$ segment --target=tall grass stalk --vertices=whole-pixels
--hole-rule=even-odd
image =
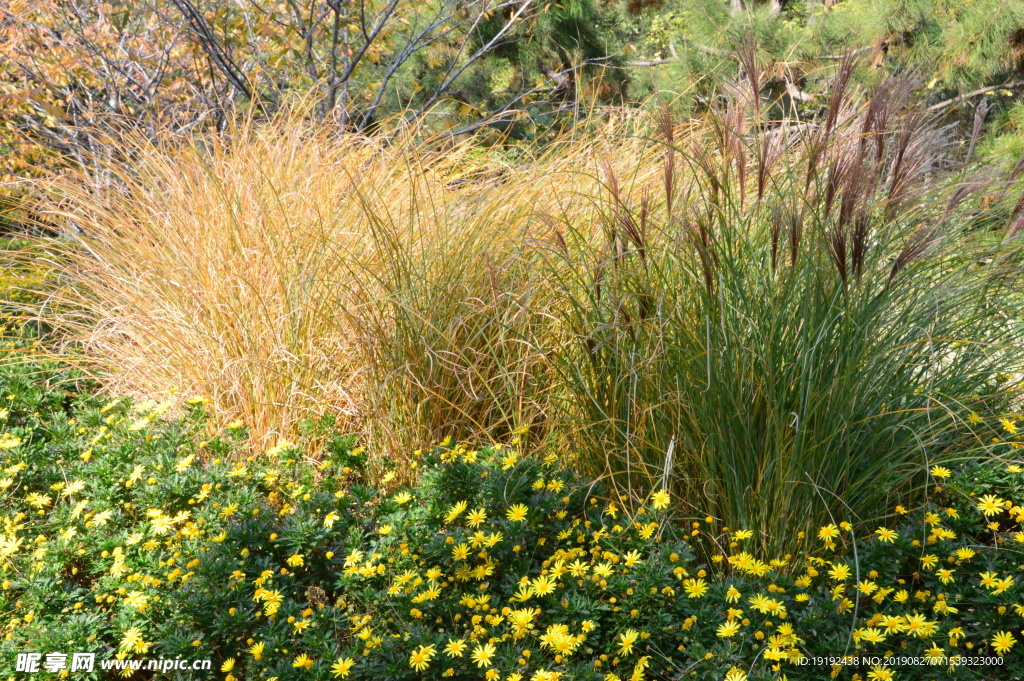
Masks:
[[[928,464],[981,447],[967,419],[970,411],[1012,411],[1018,403],[1021,354],[1021,271],[1017,247],[999,248],[976,233],[969,197],[991,187],[978,177],[965,179],[952,171],[942,131],[915,109],[909,82],[887,82],[863,99],[850,91],[842,74],[835,83],[826,120],[789,129],[765,125],[755,98],[738,91],[698,134],[679,139],[669,120],[662,124],[663,180],[658,200],[653,190],[638,202],[624,199],[614,169],[607,167],[603,240],[568,219],[562,224],[573,245],[551,253],[560,276],[560,323],[573,340],[557,357],[575,446],[596,471],[610,471],[626,491],[655,487],[663,477],[667,450],[673,448],[672,489],[694,516],[712,515],[728,528],[755,530],[761,547],[776,556],[814,538],[816,526],[830,516],[863,524],[881,518],[895,488],[922,489]]]

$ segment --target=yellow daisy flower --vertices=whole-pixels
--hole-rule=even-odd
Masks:
[[[491,660],[496,651],[494,644],[487,643],[482,645],[477,645],[472,653],[471,658],[476,664],[478,668],[482,668],[491,666]]]
[[[632,652],[633,646],[639,637],[639,631],[632,629],[628,629],[619,635],[618,647],[620,655],[628,655]]]
[[[1013,635],[1008,631],[999,631],[992,637],[991,644],[994,650],[1001,655],[1006,653],[1015,645],[1016,641]]]
[[[528,509],[524,504],[515,504],[509,508],[509,509],[506,513],[506,518],[511,522],[522,522],[526,520]]]
[[[653,509],[660,510],[666,508],[671,501],[671,497],[666,490],[662,489],[655,493],[651,498]]]
[[[352,668],[355,664],[355,661],[351,658],[339,658],[330,669],[335,677],[344,678],[348,677]]]

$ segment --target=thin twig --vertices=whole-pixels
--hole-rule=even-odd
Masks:
[[[1001,84],[984,87],[958,96],[938,103],[928,107],[926,111],[939,111],[974,97],[998,90],[1003,89],[1010,90],[1024,88],[1024,80],[1019,80]]]

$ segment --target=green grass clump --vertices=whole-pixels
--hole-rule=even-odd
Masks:
[[[968,419],[972,411],[1011,412],[1019,408],[1021,351],[1020,251],[1015,243],[981,229],[986,216],[972,204],[970,196],[1001,190],[976,177],[936,170],[954,162],[944,154],[941,133],[915,106],[907,83],[884,83],[862,102],[852,97],[842,76],[834,84],[828,120],[791,130],[768,126],[757,106],[739,96],[715,116],[706,135],[682,138],[667,120],[661,126],[662,170],[659,185],[621,177],[609,166],[603,174],[607,191],[596,239],[589,224],[573,218],[558,220],[568,246],[552,248],[551,266],[561,299],[554,312],[568,341],[555,352],[563,398],[559,419],[591,473],[611,471],[622,488],[646,490],[668,484],[702,516],[701,508],[732,526],[754,529],[757,541],[772,551],[794,550],[828,515],[852,515],[854,522],[871,524],[895,493],[905,497],[920,489],[928,463],[987,450]]]
[[[238,457],[248,436],[244,424],[232,424],[213,439],[201,440],[205,406],[199,399],[144,404],[99,398],[68,369],[35,360],[0,367],[3,477],[0,481],[0,650],[9,679],[17,652],[96,652],[97,669],[71,678],[111,678],[102,664],[161,658],[211,661],[214,678],[236,681],[359,679],[624,680],[687,678],[737,681],[816,680],[825,675],[910,679],[1015,678],[1024,672],[1024,646],[1017,631],[1024,616],[1024,585],[1019,580],[1024,542],[1024,462],[1011,457],[956,471],[932,466],[930,496],[918,506],[896,508],[894,521],[869,533],[857,533],[844,516],[816,530],[813,552],[776,556],[761,551],[752,531],[711,518],[688,525],[672,512],[674,497],[663,489],[636,503],[565,469],[554,454],[540,460],[512,447],[444,443],[410,454],[415,484],[382,489],[365,485],[366,456],[349,438],[330,435],[331,423],[308,423],[309,441],[283,442],[257,456]],[[915,666],[881,662],[833,666],[813,659],[891,655],[932,660]],[[1001,660],[973,665],[957,655]],[[185,412],[181,418],[168,418],[174,402]],[[180,671],[145,678],[183,678]],[[694,549],[715,546],[707,559]]]

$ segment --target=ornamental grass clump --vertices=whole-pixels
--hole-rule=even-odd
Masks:
[[[852,60],[840,65],[825,117],[781,126],[769,121],[758,99],[757,68],[747,64],[749,79],[696,130],[681,131],[666,118],[652,143],[661,147],[661,181],[641,186],[605,167],[606,198],[596,238],[590,224],[563,218],[556,221],[567,247],[551,247],[550,256],[561,293],[557,315],[568,342],[555,355],[573,446],[593,473],[609,470],[625,489],[647,490],[664,483],[694,507],[693,515],[709,513],[730,527],[747,527],[766,549],[790,551],[831,515],[849,516],[855,524],[874,520],[895,491],[912,495],[928,462],[986,452],[986,442],[967,419],[971,408],[1013,412],[1019,405],[1022,317],[1020,252],[1011,227],[1000,234],[982,230],[977,196],[1005,192],[1006,185],[958,170],[941,127],[915,106],[911,81],[886,81],[862,97],[848,84]]]
[[[138,137],[121,140],[133,164],[108,168],[114,180],[103,183],[78,174],[61,183],[46,211],[65,233],[47,242],[48,255],[30,261],[57,276],[43,316],[52,321],[74,356],[103,378],[111,391],[147,396],[179,385],[212,398],[219,426],[242,418],[257,441],[268,445],[288,435],[311,413],[332,412],[352,430],[369,431],[381,444],[443,436],[443,430],[479,431],[514,418],[516,409],[527,409],[534,393],[530,346],[506,339],[506,326],[529,326],[535,314],[512,241],[521,228],[511,227],[536,191],[519,184],[520,200],[509,202],[456,179],[478,171],[464,149],[447,149],[445,154],[383,149],[371,140],[354,136],[341,139],[284,116],[263,126],[238,126],[221,136],[176,138],[159,145]]]
[[[551,235],[545,214],[590,215],[602,182],[587,170],[606,140],[566,138],[545,151],[496,149],[482,154],[470,142],[454,145],[416,145],[413,133],[399,136],[389,148],[359,135],[336,136],[303,122],[300,114],[284,114],[264,124],[239,124],[220,136],[187,135],[159,140],[130,137],[120,141],[133,164],[108,167],[110,182],[74,173],[59,181],[39,209],[62,234],[44,241],[47,253],[20,257],[51,276],[50,296],[34,312],[55,326],[67,352],[104,379],[110,390],[144,396],[178,385],[211,397],[219,426],[242,418],[257,441],[267,444],[291,435],[309,413],[332,412],[349,430],[362,432],[384,452],[403,457],[408,443],[433,441],[452,433],[500,436],[527,424],[534,442],[551,430],[554,371],[547,360],[555,346],[552,293],[536,247]],[[620,144],[612,164],[624,174],[650,151],[642,138]]]
[[[446,437],[510,439],[562,455],[589,474],[610,473],[610,482],[637,499],[665,486],[699,518],[708,513],[731,527],[746,526],[767,551],[795,551],[814,527],[841,513],[866,528],[896,493],[912,493],[928,464],[986,451],[966,414],[1018,411],[1022,358],[1019,236],[1024,201],[999,226],[980,207],[1005,201],[1024,164],[1002,179],[962,167],[944,132],[915,101],[913,82],[892,78],[865,92],[851,86],[852,59],[841,61],[822,115],[807,121],[773,120],[753,54],[741,53],[747,80],[730,86],[709,110],[686,122],[638,112],[591,121],[542,150],[414,143],[414,136],[397,135],[386,148],[375,139],[327,134],[285,114],[263,125],[240,125],[220,136],[128,141],[134,166],[110,168],[118,182],[100,184],[81,176],[58,182],[44,212],[65,232],[33,266],[47,268],[57,287],[38,311],[111,389],[143,395],[176,386],[210,394],[216,425],[244,420],[258,448],[292,436],[307,415],[328,411],[385,459],[402,460],[410,448]]]

